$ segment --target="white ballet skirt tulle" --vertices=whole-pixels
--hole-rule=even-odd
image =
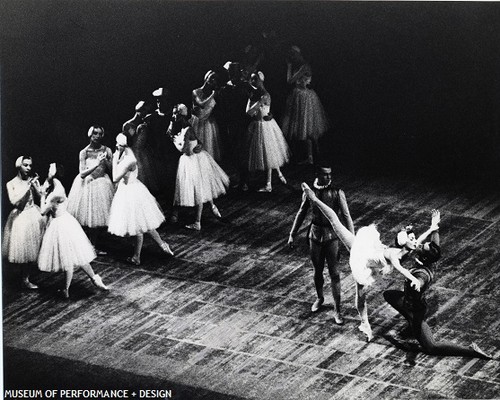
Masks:
[[[68,202],[67,211],[76,218],[81,225],[91,228],[100,227],[104,227],[108,225],[109,214],[114,194],[114,187],[112,182],[107,174],[103,176],[95,179],[90,175],[82,179],[79,174],[74,180],[68,198]]]
[[[288,140],[297,140],[318,139],[328,130],[329,126],[326,114],[319,98],[315,91],[309,88],[301,88],[295,87],[287,99],[286,107],[282,125],[282,129],[285,136]]]
[[[229,184],[229,177],[215,161],[206,150],[199,152],[189,156],[184,154],[180,157],[179,162],[176,181],[176,187],[174,199],[174,204],[182,206],[190,207],[210,201],[226,193],[226,188]]]
[[[275,120],[273,119],[268,121],[260,120],[255,120],[251,122],[248,129],[249,135],[249,156],[248,167],[249,171],[273,169],[279,168],[288,162],[289,158],[289,149],[282,132]]]
[[[384,247],[381,242],[379,233],[374,225],[369,226],[360,228],[356,234],[353,244],[350,251],[350,256],[349,263],[353,277],[357,283],[367,286],[373,284],[374,280],[371,267],[376,266],[383,266],[383,253]]]
[[[44,235],[38,259],[38,266],[41,271],[50,272],[66,271],[89,264],[96,256],[94,249],[82,228],[76,219],[66,211],[59,210],[57,217],[50,219]]]
[[[202,144],[203,149],[207,151],[215,160],[219,161],[221,158],[219,131],[217,124],[214,118],[210,117],[204,119],[200,119],[194,115],[193,115],[190,120],[191,125],[198,138]]]
[[[15,209],[9,214],[4,230],[3,236],[2,251],[3,255],[12,263],[29,263],[37,261],[45,225],[45,219],[41,214],[40,209],[34,205],[26,208],[22,211]]]
[[[113,234],[119,236],[134,236],[141,233],[144,233],[157,228],[166,220],[156,200],[143,183],[131,176],[129,182],[125,183],[124,179],[120,180],[111,207],[108,227],[108,231]]]

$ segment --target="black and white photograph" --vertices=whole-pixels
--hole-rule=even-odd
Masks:
[[[281,400],[500,399],[500,6],[499,2],[241,0],[0,0],[0,73],[2,298],[1,399],[76,399]]]

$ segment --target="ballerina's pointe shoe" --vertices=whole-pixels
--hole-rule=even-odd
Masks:
[[[283,175],[284,174],[279,174],[278,176],[281,182],[286,185],[287,184],[287,180],[286,179]]]
[[[102,279],[99,275],[95,274],[93,278],[91,278],[93,284],[101,289],[105,290],[109,290],[108,286],[107,286],[103,283]]]
[[[128,257],[127,260],[128,263],[131,264],[138,266],[142,263],[141,262],[140,259],[139,259],[135,257]]]
[[[334,316],[334,320],[337,325],[342,325],[344,324],[344,320],[338,311],[334,311],[333,318]]]
[[[185,226],[185,228],[192,230],[200,231],[201,229],[201,224],[200,222],[196,222],[192,224],[190,224]]]
[[[69,294],[69,290],[67,289],[61,289],[58,291],[62,298],[66,300],[70,298]]]
[[[476,343],[472,342],[471,346],[473,350],[477,353],[483,358],[488,359],[492,359],[493,357],[489,354],[486,353],[486,352],[479,348],[479,347]]]
[[[366,323],[361,323],[358,328],[360,331],[364,333],[367,337],[367,342],[370,342],[373,338],[373,334],[370,325]]]
[[[270,183],[266,184],[266,186],[259,189],[258,192],[268,192],[268,193],[272,192],[272,187]]]
[[[30,290],[34,290],[39,289],[39,287],[28,280],[27,279],[23,281],[23,287],[26,289]]]
[[[169,243],[163,242],[161,245],[161,247],[164,253],[173,257],[174,255],[173,251],[170,248],[168,244]]]
[[[301,188],[306,195],[310,200],[314,199],[316,196],[313,190],[304,182],[302,182],[301,187]]]
[[[324,302],[324,299],[320,298],[318,298],[313,304],[311,307],[311,310],[313,313],[319,311],[320,308]]]
[[[216,205],[214,203],[212,206],[212,213],[218,218],[222,218],[222,217]]]

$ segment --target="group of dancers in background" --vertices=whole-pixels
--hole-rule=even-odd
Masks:
[[[288,57],[288,82],[294,86],[287,102],[287,111],[283,119],[282,130],[271,114],[271,96],[264,87],[265,75],[257,69],[258,62],[242,67],[238,62],[228,62],[223,66],[226,76],[211,70],[205,74],[202,86],[192,91],[192,108],[180,103],[173,106],[167,89],[160,88],[151,93],[156,101],[156,108],[149,102],[141,101],[136,105],[134,116],[123,124],[121,133],[116,135],[116,152],[102,144],[105,132],[101,125],[92,125],[87,132],[89,143],[79,154],[79,171],[67,196],[60,179],[64,166],[51,163],[45,183],[41,184],[38,176],[31,173],[33,159],[22,155],[16,160],[17,176],[6,184],[9,199],[14,208],[4,229],[3,254],[9,262],[23,265],[22,283],[26,289],[38,288],[29,279],[29,263],[38,263],[39,270],[51,272],[64,271],[67,278],[62,293],[67,299],[74,270],[81,267],[98,287],[107,289],[101,278],[93,272],[90,263],[97,255],[105,255],[98,241],[103,230],[121,237],[135,236],[134,254],[126,261],[140,266],[144,235],[148,233],[166,255],[173,256],[173,251],[156,230],[166,219],[156,197],[160,196],[171,209],[170,220],[177,223],[181,207],[196,207],[195,220],[185,227],[199,232],[204,204],[208,203],[213,214],[220,219],[222,215],[213,201],[225,193],[230,184],[229,177],[219,164],[223,153],[221,134],[214,112],[217,103],[220,109],[219,118],[230,143],[232,160],[239,173],[236,184],[243,191],[249,190],[248,182],[249,174],[254,171],[266,171],[267,182],[259,191],[272,192],[272,173],[275,169],[281,182],[287,183],[280,168],[290,160],[289,143],[299,140],[312,142],[306,161],[312,163],[317,140],[329,130],[326,114],[315,91],[309,87],[311,80],[311,69],[302,57],[299,47],[291,46]]]
[[[219,164],[224,150],[218,122],[213,113],[216,106],[221,108],[220,121],[230,143],[233,166],[238,172],[234,185],[245,191],[249,190],[249,174],[255,171],[265,171],[268,180],[258,191],[271,193],[273,169],[282,183],[288,183],[280,168],[290,160],[290,148],[299,143],[306,144],[307,153],[301,163],[318,164],[318,141],[329,129],[328,119],[317,95],[310,87],[312,72],[297,46],[289,50],[287,81],[294,86],[287,99],[284,116],[279,125],[270,111],[271,97],[264,86],[265,76],[260,70],[244,68],[237,62],[227,62],[224,67],[229,79],[222,86],[220,74],[208,70],[202,87],[192,90],[192,109],[181,103],[165,108],[168,92],[162,88],[155,90],[156,110],[143,100],[136,105],[134,117],[123,124],[122,132],[117,135],[115,152],[102,144],[105,132],[103,126],[93,125],[88,131],[89,144],[79,153],[79,171],[67,196],[60,179],[64,171],[61,165],[51,163],[45,182],[41,184],[38,176],[31,173],[33,159],[22,155],[16,160],[17,176],[7,183],[7,195],[14,208],[8,217],[3,236],[3,254],[9,262],[22,265],[22,284],[28,289],[38,288],[30,279],[30,264],[36,263],[42,272],[65,272],[65,284],[60,293],[67,299],[74,272],[80,267],[99,289],[110,289],[93,270],[90,264],[98,255],[106,255],[99,244],[102,230],[121,237],[135,236],[134,254],[126,260],[134,265],[140,265],[144,234],[149,234],[166,256],[175,256],[169,244],[162,239],[157,230],[166,218],[155,196],[162,196],[171,207],[170,221],[177,223],[181,207],[196,207],[195,220],[185,227],[199,232],[204,204],[208,203],[212,213],[220,219],[221,213],[213,201],[225,193],[231,183],[229,177]],[[287,241],[291,248],[309,209],[313,216],[308,235],[317,298],[311,308],[312,313],[319,311],[324,302],[323,272],[326,261],[331,279],[335,322],[341,326],[344,322],[341,311],[341,287],[338,258],[340,242],[350,251],[349,263],[356,286],[356,305],[361,321],[359,328],[369,341],[373,337],[366,303],[367,289],[374,281],[372,269],[380,266],[384,274],[395,268],[406,278],[404,291],[385,291],[384,298],[409,321],[410,330],[428,354],[490,358],[475,343],[468,347],[436,342],[425,320],[427,308],[424,296],[434,276],[433,264],[440,258],[439,230],[440,212],[432,210],[430,229],[417,238],[410,227],[399,232],[393,246],[383,246],[376,226],[361,227],[356,234],[344,191],[333,186],[331,167],[317,165],[317,176],[312,189],[304,182],[302,202]],[[416,265],[407,270],[400,264],[410,258]]]

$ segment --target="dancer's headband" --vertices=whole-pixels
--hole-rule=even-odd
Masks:
[[[215,75],[215,72],[213,70],[209,70],[205,75],[204,77],[204,81],[206,81],[211,77],[209,76]]]
[[[187,116],[188,114],[188,110],[187,106],[181,103],[176,106],[178,111],[181,115]]]
[[[104,130],[103,128],[99,126],[94,126],[94,125],[90,127],[88,131],[88,137],[90,138],[94,132],[94,131],[98,129],[102,131],[101,132],[102,136],[104,136]]]
[[[145,103],[144,101],[139,101],[135,107],[135,111],[139,111],[144,107]]]
[[[127,138],[123,133],[119,133],[116,138],[116,143],[121,146],[127,146]]]
[[[15,166],[18,170],[21,167],[22,163],[25,158],[24,156],[20,156],[16,159],[15,164]]]

